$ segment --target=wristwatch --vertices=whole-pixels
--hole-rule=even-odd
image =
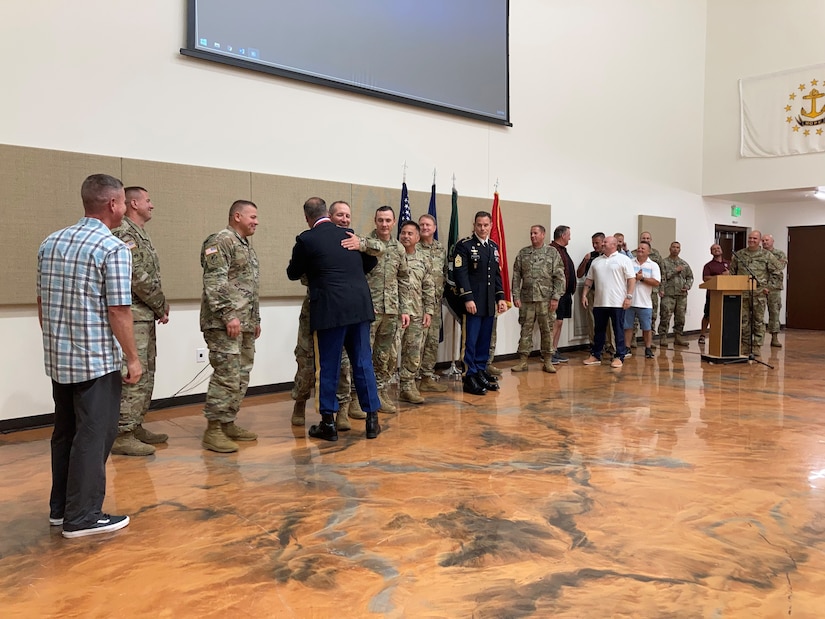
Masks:
[[[633,295],[629,294],[627,294],[626,297],[626,299],[631,300],[633,297]]]

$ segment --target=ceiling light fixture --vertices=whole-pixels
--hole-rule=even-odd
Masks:
[[[814,197],[821,200],[825,200],[825,187],[817,187],[813,194],[813,198]]]

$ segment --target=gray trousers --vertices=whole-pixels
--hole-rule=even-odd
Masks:
[[[70,525],[74,529],[88,528],[101,517],[106,485],[105,465],[118,430],[122,380],[121,373],[117,371],[85,382],[69,384],[62,384],[52,381],[55,410],[55,422],[51,441],[52,473],[52,485],[50,501],[50,518],[64,518],[64,525]]]

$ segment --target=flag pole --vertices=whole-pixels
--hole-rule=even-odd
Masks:
[[[460,344],[457,335],[457,320],[449,310],[448,315],[453,318],[451,333],[451,349],[450,353],[451,359],[451,363],[449,368],[443,372],[444,376],[453,380],[461,380],[462,372],[457,365],[456,360],[460,354]],[[456,194],[456,176],[453,172],[452,179],[452,193]],[[448,247],[448,252],[452,251],[452,247]],[[456,353],[456,347],[457,343],[459,349]],[[457,217],[457,210],[453,215]],[[451,229],[454,223],[451,220]],[[434,174],[435,177],[435,169]]]

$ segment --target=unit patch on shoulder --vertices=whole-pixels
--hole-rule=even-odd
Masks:
[[[457,255],[454,260],[454,265],[455,267],[460,268],[462,265],[462,257],[459,255]]]

